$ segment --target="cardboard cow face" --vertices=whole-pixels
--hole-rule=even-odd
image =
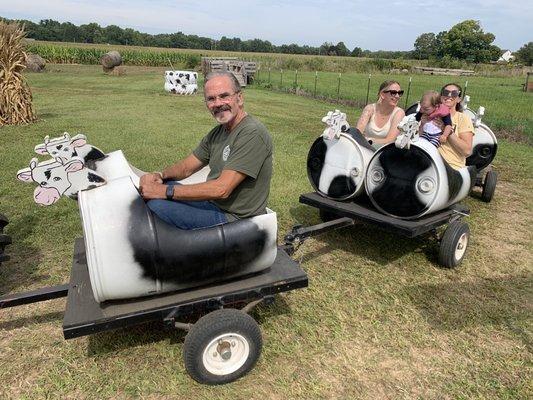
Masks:
[[[322,118],[322,122],[326,124],[327,126],[322,135],[324,138],[328,139],[339,138],[341,132],[347,132],[350,127],[348,123],[346,118],[346,114],[339,111],[338,109],[334,111],[330,111]]]
[[[75,157],[65,163],[60,157],[39,163],[36,157],[31,160],[28,168],[21,169],[17,173],[17,178],[24,182],[36,182],[38,185],[34,192],[34,201],[41,206],[54,204],[63,194],[72,198],[77,198],[78,191],[83,190],[102,185],[105,183],[105,179],[89,169],[85,168],[83,160],[79,157]]]
[[[44,138],[44,142],[34,147],[35,153],[44,155],[47,154],[54,158],[59,158],[66,162],[76,157],[81,157],[86,162],[90,160],[96,160],[105,157],[105,154],[97,148],[87,143],[86,135],[80,134],[71,137],[68,132],[64,132],[63,136],[50,139],[48,135]]]

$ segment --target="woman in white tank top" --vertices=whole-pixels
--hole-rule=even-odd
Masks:
[[[356,127],[367,139],[371,140],[373,144],[382,144],[394,142],[399,133],[397,126],[405,115],[404,111],[397,105],[403,93],[399,83],[395,81],[385,81],[380,85],[377,102],[366,106],[363,110],[362,114],[357,123]]]

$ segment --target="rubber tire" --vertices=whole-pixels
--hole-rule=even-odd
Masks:
[[[494,195],[497,183],[497,173],[491,170],[487,172],[483,185],[481,197],[483,201],[489,203],[492,199]]]
[[[449,224],[444,233],[440,242],[438,261],[440,265],[446,268],[455,268],[463,261],[467,248],[459,259],[456,259],[455,252],[460,239],[463,234],[467,235],[466,247],[468,247],[470,232],[468,224],[462,221],[454,221]]]
[[[322,209],[319,209],[319,216],[322,222],[328,222],[335,219],[339,218],[340,217],[336,214]]]
[[[262,338],[259,326],[253,318],[244,312],[236,309],[222,309],[210,313],[199,319],[189,331],[185,339],[184,346],[184,355],[183,353],[185,367],[190,376],[196,381],[203,384],[214,385],[225,384],[234,381],[247,374],[255,365],[260,355],[262,348]],[[248,342],[250,349],[248,358],[240,368],[232,373],[225,375],[216,375],[209,372],[205,367],[202,360],[203,353],[207,345],[215,338],[223,333],[237,333],[243,336]]]

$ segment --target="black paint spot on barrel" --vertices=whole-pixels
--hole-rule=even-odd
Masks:
[[[322,170],[325,160],[327,150],[327,146],[324,142],[323,138],[319,136],[312,145],[309,151],[307,161],[307,168],[308,176],[313,187],[318,191],[319,183]]]
[[[445,167],[446,172],[448,181],[449,193],[449,201],[456,197],[460,190],[463,185],[463,179],[461,175],[458,171],[454,169],[443,159],[443,163]]]
[[[160,219],[147,208],[142,199],[138,199],[131,204],[131,225],[137,228],[130,230],[128,237],[134,252],[134,259],[142,267],[145,277],[186,286],[197,286],[223,280],[240,275],[259,272],[250,266],[263,252],[266,246],[267,232],[261,229],[254,223],[249,220],[245,219],[209,228],[193,230],[182,230],[168,224]],[[154,232],[150,228],[149,219],[153,221]],[[143,225],[137,225],[141,220],[145,220]]]
[[[356,186],[350,177],[341,175],[336,177],[332,180],[328,189],[328,196],[334,198],[344,198],[351,195],[355,192],[357,188]]]
[[[490,165],[496,155],[497,147],[497,143],[478,143],[473,149],[471,154],[466,160],[466,165],[471,166],[475,166],[479,170],[483,169]]]
[[[416,194],[416,180],[420,173],[428,168],[432,165],[432,160],[424,151],[416,147],[411,147],[411,150],[399,149],[392,144],[382,148],[378,157],[384,172],[385,178],[383,183],[369,195],[373,201],[383,210],[389,214],[400,217],[408,218],[416,216],[424,212],[427,208],[427,204],[422,203],[418,198]]]

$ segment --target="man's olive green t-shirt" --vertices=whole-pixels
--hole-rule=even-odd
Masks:
[[[231,132],[227,132],[223,125],[218,125],[205,136],[193,153],[199,160],[209,165],[211,170],[207,179],[210,180],[218,178],[224,169],[238,171],[247,176],[233,191],[227,199],[218,199],[212,201],[228,215],[230,221],[236,219],[230,217],[245,218],[265,213],[269,194],[272,171],[272,160],[273,146],[271,137],[265,126],[248,114]]]

